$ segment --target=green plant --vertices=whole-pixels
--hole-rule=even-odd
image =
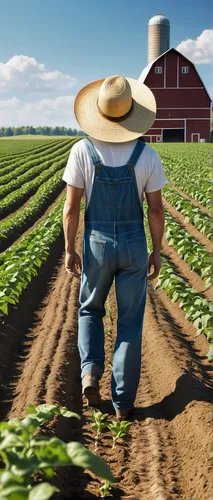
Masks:
[[[28,285],[32,278],[38,274],[38,270],[47,259],[51,250],[51,246],[61,234],[62,228],[62,217],[65,195],[62,195],[53,208],[48,214],[46,218],[35,227],[31,232],[26,235],[16,244],[0,255],[0,272],[1,276],[0,285],[0,314],[8,314],[8,304],[15,304],[19,302],[19,298],[22,292]]]
[[[190,223],[209,239],[211,238],[211,218],[205,213],[196,206],[192,205],[191,201],[188,200],[182,196],[177,193],[177,192],[166,186],[164,189],[164,196],[169,203],[171,203],[174,208],[178,211],[184,215],[185,221]]]
[[[110,328],[108,328],[104,330],[104,334],[110,336],[112,335],[112,329]]]
[[[111,309],[109,304],[109,300],[107,298],[107,301],[105,303],[106,316],[108,317],[111,323],[112,326],[113,323],[113,319]]]
[[[205,144],[204,148],[202,144],[169,144],[163,143],[161,144],[152,144],[152,147],[157,150],[161,157],[166,175],[169,181],[175,189],[176,186],[186,193],[186,194],[210,209],[211,207],[211,166],[210,162],[211,154],[211,144]]]
[[[206,299],[201,297],[196,290],[188,286],[184,279],[176,275],[174,270],[170,263],[166,259],[162,259],[162,265],[157,283],[155,288],[165,289],[171,299],[172,303],[179,302],[179,307],[186,313],[185,317],[189,319],[194,325],[197,330],[197,335],[204,333],[211,345],[213,344],[212,327],[212,319],[213,305]],[[213,360],[213,354],[211,347],[207,358],[211,361]]]
[[[108,494],[112,488],[112,482],[111,484],[108,480],[104,482],[103,486],[101,486],[99,490],[101,494],[101,498],[105,498]]]
[[[165,225],[166,227],[165,236],[168,242],[168,244],[173,246],[181,257],[190,265],[191,270],[195,271],[201,276],[205,284],[206,288],[210,287],[212,283],[211,270],[211,255],[207,253],[204,246],[200,244],[197,240],[185,231],[180,225],[171,215],[166,209],[165,212]]]
[[[181,309],[186,313],[185,316],[194,326],[197,330],[197,335],[205,334],[210,344],[210,348],[207,355],[209,361],[213,361],[213,335],[212,320],[213,304],[203,297],[194,289],[189,286],[184,279],[176,274],[175,269],[167,259],[161,256],[162,263],[157,283],[154,289],[164,289],[170,298],[172,303],[178,302]],[[204,249],[204,254],[202,251],[203,267],[201,275],[204,279],[206,268],[209,264],[209,256]],[[150,253],[152,246],[150,232],[148,226],[147,218],[145,216],[145,224],[148,247]],[[198,247],[194,246],[193,250],[195,258],[197,247],[199,252],[202,245]],[[173,235],[171,235],[170,245],[174,243],[173,239]],[[176,233],[181,234],[177,226],[176,228]],[[206,278],[205,285],[210,284]],[[188,256],[185,255],[184,260],[188,260]],[[180,237],[175,235],[175,240]],[[181,241],[181,245],[183,245],[183,241]]]
[[[92,412],[92,416],[88,419],[93,423],[91,424],[92,428],[96,431],[95,442],[95,449],[97,449],[98,440],[103,430],[106,426],[106,422],[105,422],[108,416],[108,414],[103,414],[103,413],[99,411],[95,411],[93,408]]]
[[[50,204],[54,201],[57,196],[64,188],[64,184],[62,177],[64,170],[64,165],[62,169],[58,167],[58,163],[53,165],[57,167],[57,172],[41,185],[34,196],[30,199],[26,206],[19,209],[7,219],[1,223],[0,230],[0,247],[1,251],[5,250],[10,245],[14,242],[16,238],[22,234],[26,230],[47,210]]]
[[[44,404],[37,407],[30,405],[28,409],[28,415],[23,419],[13,418],[6,422],[0,423],[0,456],[5,465],[5,469],[0,471],[0,496],[1,500],[46,500],[50,498],[54,492],[59,490],[47,482],[42,482],[36,486],[32,484],[32,475],[40,470],[49,481],[54,475],[54,467],[79,466],[92,472],[110,482],[114,482],[114,479],[108,466],[104,461],[77,442],[66,443],[56,437],[51,438],[44,436],[35,435],[36,429],[46,421],[56,415],[61,415],[68,418],[74,417],[79,419],[79,416],[65,408],[61,408],[57,406]]]
[[[132,425],[132,422],[126,421],[118,422],[114,421],[110,423],[107,426],[112,433],[113,435],[113,448],[115,447],[116,443],[120,438],[125,436],[128,432],[130,425]]]

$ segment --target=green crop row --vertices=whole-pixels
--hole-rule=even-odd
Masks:
[[[42,153],[42,152],[47,150],[50,146],[51,145],[56,144],[56,142],[52,140],[43,142],[45,141],[42,140],[39,144],[39,141],[36,145],[36,148],[34,143],[28,148],[26,148],[26,142],[22,140],[22,143],[24,147],[20,152],[14,152],[9,155],[5,156],[1,154],[1,149],[0,152],[0,176],[2,173],[2,169],[9,166],[17,160],[22,159],[22,157],[26,157],[28,155],[36,155]],[[63,139],[58,139],[57,144],[63,143]],[[2,146],[2,143],[0,143],[0,146]]]
[[[5,184],[9,182],[14,179],[14,175],[20,175],[26,172],[31,167],[39,165],[41,161],[45,161],[53,158],[55,153],[60,150],[64,147],[70,143],[67,141],[59,144],[54,144],[50,145],[42,151],[40,151],[36,154],[26,155],[20,159],[16,159],[15,162],[10,162],[9,166],[5,167],[6,168],[0,170],[1,184]]]
[[[0,161],[3,162],[4,160],[7,161],[16,156],[22,155],[26,152],[27,154],[31,152],[32,151],[44,146],[44,144],[50,144],[50,140],[47,141],[43,139],[36,139],[32,140],[23,138],[22,139],[18,139],[10,138],[12,139],[4,138],[0,138]],[[54,141],[54,139],[52,139],[52,144]]]
[[[208,354],[209,361],[213,361],[213,337],[212,320],[213,304],[206,299],[201,297],[201,295],[194,289],[189,286],[184,279],[177,275],[173,267],[166,258],[161,256],[161,260],[162,264],[157,283],[155,289],[164,289],[167,293],[173,303],[177,301],[179,303],[179,307],[186,313],[186,317],[191,322],[192,322],[197,330],[197,335],[204,333],[207,337],[207,339],[210,343],[210,348]],[[149,253],[152,251],[152,246],[151,237],[148,225],[148,221],[146,215],[144,220],[145,224],[147,242]]]
[[[1,199],[8,195],[12,191],[16,190],[25,183],[33,179],[41,172],[46,168],[48,168],[58,157],[62,157],[65,154],[67,154],[67,158],[72,145],[70,142],[63,147],[59,149],[59,148],[51,154],[46,155],[41,159],[40,157],[35,159],[34,161],[29,161],[19,168],[6,176],[6,184],[0,187],[0,199]]]
[[[208,360],[213,361],[213,338],[212,321],[213,305],[206,299],[201,297],[196,290],[188,286],[185,281],[174,273],[173,267],[169,264],[167,260],[162,259],[162,264],[156,288],[165,289],[171,299],[172,303],[179,301],[179,307],[186,313],[185,317],[189,319],[193,324],[197,330],[197,335],[204,333],[211,345],[208,355]]]
[[[189,222],[199,230],[203,234],[210,239],[211,237],[211,218],[205,213],[197,207],[191,205],[190,201],[187,200],[175,191],[165,185],[163,194],[167,201],[177,210],[184,215],[186,222]]]
[[[211,188],[211,144],[160,144],[152,146],[160,155],[166,175],[170,183],[178,187],[188,195],[208,208],[210,208]]]
[[[153,147],[159,153],[165,169],[170,176],[170,172],[179,172],[180,175],[187,175],[186,180],[191,182],[193,184],[199,185],[203,183],[203,181],[210,182],[212,177],[211,164],[211,160],[212,148],[211,144],[189,144],[185,143],[169,144],[164,143],[153,145]]]
[[[179,164],[174,164],[168,167],[168,162],[163,159],[163,164],[165,172],[170,182],[179,188],[183,191],[189,196],[190,196],[208,208],[210,208],[211,184],[211,182],[204,180],[203,176],[197,180],[198,185],[196,182],[196,174],[193,173],[193,180],[191,177],[191,173],[187,169],[181,168]]]
[[[55,173],[50,179],[42,184],[36,193],[25,207],[23,207],[16,212],[8,219],[4,222],[0,224],[0,251],[4,250],[10,245],[27,229],[35,222],[37,218],[41,216],[48,207],[54,200],[64,187],[64,182],[62,178],[64,167]]]
[[[9,304],[13,305],[17,304],[22,293],[27,287],[34,277],[38,275],[38,270],[47,259],[51,251],[51,246],[62,233],[63,229],[62,222],[62,218],[64,203],[66,198],[66,194],[62,194],[60,198],[56,203],[55,207],[51,210],[45,219],[41,222],[29,233],[24,236],[19,243],[8,249],[0,255],[0,314],[7,315]]]
[[[56,204],[45,219],[39,224],[29,233],[23,237],[19,243],[10,248],[0,255],[0,313],[8,314],[8,305],[18,303],[22,291],[27,287],[33,276],[38,275],[38,270],[47,259],[50,252],[50,248],[62,231],[62,217],[65,195],[63,195]]]
[[[211,272],[211,256],[200,243],[183,229],[181,227],[179,223],[171,216],[169,212],[165,210],[165,236],[169,244],[173,246],[177,251],[180,256],[190,265],[191,270],[197,272],[202,278],[205,284],[206,288],[210,287],[212,283]]]
[[[1,201],[0,206],[0,216],[5,217],[9,214],[18,206],[26,201],[31,196],[36,192],[36,190],[56,172],[63,167],[65,167],[67,160],[67,154],[66,152],[58,162],[51,163],[51,166],[38,175],[36,178],[25,184],[15,191],[11,193]]]
[[[114,483],[115,479],[112,474],[109,467],[100,457],[93,453],[77,441],[67,443],[54,436],[39,435],[38,432],[39,427],[52,418],[74,418],[80,420],[80,417],[66,408],[57,406],[52,404],[43,404],[36,407],[31,404],[28,407],[28,414],[22,419],[12,418],[6,422],[0,423],[0,456],[5,468],[0,470],[0,496],[1,500],[47,500],[51,498],[55,492],[59,492],[59,489],[52,485],[50,481],[55,477],[55,468],[73,466],[77,466],[91,471],[96,475],[101,477],[109,484]],[[44,478],[35,484],[35,474],[41,471]]]

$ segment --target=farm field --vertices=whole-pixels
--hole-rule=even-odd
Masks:
[[[29,404],[38,405],[44,403],[60,405],[81,415],[81,420],[70,423],[69,419],[54,417],[41,432],[67,441],[78,441],[101,456],[110,467],[117,481],[108,498],[138,500],[210,500],[213,490],[211,473],[213,400],[212,381],[213,340],[211,323],[213,290],[211,279],[211,261],[210,144],[162,144],[154,146],[160,154],[169,183],[163,190],[166,225],[162,248],[162,269],[156,284],[149,284],[143,333],[142,370],[134,418],[127,435],[113,447],[109,428],[103,431],[96,447],[95,436],[90,420],[91,413],[81,396],[80,366],[77,345],[77,322],[79,281],[66,273],[64,267],[64,241],[62,227],[62,214],[66,191],[62,176],[71,147],[80,138],[0,139],[0,356],[0,421],[15,417],[24,418]],[[54,482],[61,492],[54,495],[55,499],[99,498],[100,478],[73,466],[57,470]],[[106,368],[101,383],[101,395],[105,402],[99,409],[109,415],[109,420],[114,420],[110,397],[111,366],[116,330],[116,305],[114,288],[112,288],[106,306],[105,328],[106,336]],[[81,252],[83,225],[83,203],[77,239],[77,252]],[[150,246],[149,232],[147,228],[147,241]]]

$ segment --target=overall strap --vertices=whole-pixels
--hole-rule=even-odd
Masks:
[[[86,145],[87,151],[91,159],[94,166],[100,165],[101,164],[102,166],[102,162],[100,158],[100,157],[95,149],[94,145],[93,144],[90,140],[91,139],[87,138]]]
[[[132,153],[128,162],[127,163],[128,166],[135,167],[138,160],[145,146],[145,142],[138,140]]]

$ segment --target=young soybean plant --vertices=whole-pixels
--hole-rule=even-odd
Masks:
[[[108,416],[108,414],[103,414],[102,412],[93,410],[92,412],[92,416],[88,418],[92,423],[92,428],[96,431],[95,442],[95,449],[97,449],[98,444],[98,440],[102,432],[106,425],[106,423],[105,421]]]
[[[117,441],[128,433],[128,430],[132,422],[126,421],[118,422],[114,421],[106,425],[109,428],[113,435],[113,444],[112,448],[114,449]]]
[[[110,481],[106,480],[106,482],[105,480],[103,486],[100,487],[99,490],[101,494],[101,498],[105,498],[108,494],[112,488],[112,483]]]
[[[6,465],[4,469],[0,468],[0,500],[49,500],[58,489],[48,482],[53,478],[56,468],[61,467],[76,466],[88,469],[105,480],[112,482],[115,480],[107,464],[99,457],[84,447],[81,443],[75,442],[70,442],[66,443],[55,436],[51,437],[44,435],[40,435],[36,432],[39,427],[47,421],[55,416],[62,416],[68,418],[81,418],[77,415],[64,407],[59,407],[55,405],[42,404],[36,407],[33,405],[29,405],[28,410],[28,415],[24,419],[13,418],[5,422],[0,422],[0,460]],[[47,480],[40,482],[34,486],[33,477],[38,471],[42,471]]]

